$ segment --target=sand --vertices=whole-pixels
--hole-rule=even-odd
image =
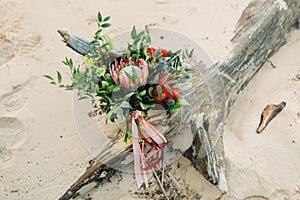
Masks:
[[[66,56],[72,57],[75,62],[79,63],[83,60],[78,54],[65,47],[56,31],[65,28],[86,38],[91,38],[96,28],[95,17],[99,9],[103,14],[111,16],[113,25],[112,32],[116,34],[121,32],[130,30],[133,24],[141,28],[145,25],[172,29],[188,36],[204,48],[215,62],[221,61],[230,51],[230,41],[237,21],[242,11],[250,1],[220,0],[183,1],[158,0],[144,1],[106,0],[107,1],[86,0],[77,1],[71,0],[28,0],[24,1],[10,0],[1,0],[0,5],[0,199],[57,199],[84,171],[89,161],[92,157],[82,144],[76,130],[73,119],[72,100],[72,93],[49,85],[43,74],[55,74],[57,69],[67,76],[67,69],[60,63]],[[300,199],[300,160],[299,155],[300,145],[300,80],[294,77],[300,73],[300,59],[298,55],[300,48],[300,31],[294,30],[286,45],[270,59],[276,67],[266,63],[238,98],[233,107],[226,121],[224,136],[229,191],[221,199]],[[181,158],[172,172],[190,196],[198,193],[204,199],[216,199],[221,195],[219,191],[206,181],[191,165],[188,160]],[[104,185],[90,195],[95,199],[132,199],[138,197],[134,193],[136,189],[132,174],[123,174],[113,179],[111,184]],[[286,100],[287,106],[261,134],[256,134],[261,112],[267,104],[276,104]]]

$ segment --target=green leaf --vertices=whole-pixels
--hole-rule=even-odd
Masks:
[[[96,40],[91,41],[89,44],[92,45],[98,43],[98,41]],[[102,29],[101,30],[102,32]]]
[[[161,74],[156,74],[156,75],[153,80],[154,80],[154,83],[158,83],[159,75]]]
[[[144,33],[144,31],[142,31],[138,33],[135,39],[138,40],[140,40],[142,37]]]
[[[154,54],[154,57],[160,57],[162,55],[162,51],[159,49],[157,49]]]
[[[144,90],[139,93],[140,96],[144,96],[147,92],[148,91]]]
[[[97,94],[99,94],[100,90],[99,85],[96,85],[94,89],[94,92]]]
[[[140,97],[137,93],[135,96],[138,100],[142,101],[141,95]]]
[[[101,24],[102,20],[102,16],[99,10],[98,12],[98,22],[100,22]]]
[[[127,108],[132,109],[132,106],[126,101],[122,101],[120,105],[118,106],[122,108]]]
[[[173,92],[170,86],[169,85],[165,85],[165,87],[169,93],[173,95]]]
[[[102,88],[104,88],[108,86],[109,85],[107,81],[101,81]]]
[[[132,95],[136,93],[133,92],[131,92],[127,94],[122,98],[125,100],[126,100],[132,96]]]
[[[135,26],[133,26],[131,33],[131,38],[134,40],[136,38],[137,34]]]
[[[149,95],[152,96],[153,88],[154,87],[149,87],[148,92]]]
[[[69,60],[69,66],[72,67],[73,67],[73,62],[71,58]]]
[[[95,36],[99,35],[102,31],[104,29],[101,29],[97,30],[94,34]],[[92,41],[90,44],[97,42],[98,41]]]
[[[193,56],[194,50],[195,49],[192,49],[189,54],[188,57],[191,58]]]
[[[171,74],[167,74],[163,77],[162,82],[164,84],[165,84],[170,75]]]
[[[156,90],[160,98],[162,97],[162,89],[161,85],[157,85]]]
[[[109,93],[113,91],[115,86],[114,85],[110,85],[107,89],[108,94]]]
[[[99,67],[98,69],[97,67],[96,73],[98,77],[104,76],[106,72],[106,69],[103,67]]]
[[[57,82],[53,81],[51,82],[50,83],[50,84],[55,85],[57,84],[55,83]]]
[[[127,77],[133,81],[134,83],[134,76],[131,75],[125,71],[124,71]]]
[[[174,101],[176,102],[171,106],[169,107],[165,107],[166,110],[173,110],[181,107],[181,105],[178,99]]]
[[[129,135],[127,131],[126,130],[124,137],[124,142],[128,143],[127,142],[129,138]]]
[[[109,23],[105,23],[100,25],[102,26],[100,27],[105,28],[110,27],[112,25]]]
[[[132,68],[133,76],[133,82],[135,83],[139,78],[139,77],[135,68]]]
[[[145,28],[146,33],[150,34],[148,33],[150,33],[149,28],[150,27],[146,25]]]
[[[145,104],[141,102],[139,102],[142,109],[145,110],[149,108],[155,107],[156,103],[154,102],[149,104]]]
[[[57,72],[57,77],[58,83],[61,83],[62,81],[62,77],[60,72],[58,70]]]
[[[121,87],[117,86],[118,87],[114,87],[113,92],[119,92],[121,89]]]
[[[113,113],[114,115],[113,110],[110,110],[106,115],[106,125],[108,121],[108,120],[113,121]]]
[[[176,56],[176,54],[180,54],[182,50],[179,50],[174,53]]]
[[[121,118],[125,118],[124,117],[123,111],[121,107],[117,107],[114,111],[114,113],[117,113],[115,114]]]
[[[89,97],[85,96],[83,96],[77,99],[80,100],[87,99]]]
[[[104,18],[103,22],[109,21],[108,20],[112,17],[108,16]]]
[[[42,76],[53,81],[54,80],[53,77],[52,77],[49,75],[44,75]]]

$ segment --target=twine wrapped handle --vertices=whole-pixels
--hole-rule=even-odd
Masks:
[[[133,145],[134,161],[134,173],[138,188],[140,188],[144,182],[147,189],[149,187],[146,172],[154,167],[159,164],[163,157],[162,149],[167,143],[167,141],[163,134],[159,132],[156,128],[145,120],[142,116],[140,111],[133,111],[130,116],[129,124],[131,124],[132,138]],[[152,145],[152,149],[149,153],[145,153],[145,143]],[[139,136],[142,140],[142,144],[140,146],[139,140]]]

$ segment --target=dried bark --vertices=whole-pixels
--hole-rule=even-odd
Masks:
[[[199,97],[203,98],[203,103],[193,109],[187,111],[186,117],[194,137],[191,147],[186,151],[184,155],[191,160],[196,168],[209,180],[218,187],[221,191],[225,192],[227,188],[225,173],[224,153],[222,135],[222,130],[223,122],[230,110],[238,94],[242,91],[266,60],[285,44],[289,33],[292,27],[297,24],[300,16],[300,0],[279,0],[273,1],[253,0],[243,12],[240,19],[234,36],[232,40],[234,48],[224,62],[218,63],[211,67],[203,71],[209,81],[201,79],[194,80],[194,87],[196,87]],[[118,152],[111,152],[110,147],[114,145],[118,138],[116,138],[96,158],[91,161],[89,166],[86,171],[67,191],[60,199],[64,200],[76,197],[83,186],[92,182],[100,183],[110,178],[116,171],[119,168],[131,161],[128,157],[131,151],[129,147]],[[89,42],[86,40],[73,35],[67,32],[59,31],[67,45],[79,53],[83,55],[87,54],[90,50]],[[171,134],[166,138],[169,140],[175,136]],[[220,81],[224,83],[224,87],[220,89]],[[170,124],[172,128],[176,129],[176,124]],[[173,118],[176,120],[176,113]],[[187,93],[187,96],[192,95]]]
[[[229,113],[232,106],[239,93],[243,90],[260,68],[267,60],[271,56],[281,47],[287,42],[288,35],[293,27],[297,27],[300,15],[300,0],[275,0],[275,1],[253,0],[243,12],[238,22],[234,37],[232,38],[233,48],[224,62],[215,65],[219,70],[224,81],[226,96],[226,103],[225,116]],[[223,143],[222,138],[222,131],[210,132],[204,129],[199,129],[203,125],[199,124],[194,128],[201,131],[195,132],[195,138],[192,147],[184,154],[193,162],[195,167],[204,174],[206,178],[216,185],[222,191],[226,191],[225,169]],[[207,142],[203,144],[203,138],[209,139],[214,138],[220,138],[214,145],[209,145]],[[207,157],[202,158],[202,152],[198,150],[204,146],[206,150]],[[216,84],[215,92],[217,90],[218,85]]]

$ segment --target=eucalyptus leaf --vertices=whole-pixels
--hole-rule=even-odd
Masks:
[[[173,95],[173,92],[170,86],[169,85],[165,85],[165,87],[170,94]]]
[[[85,96],[83,96],[77,99],[80,100],[87,99],[89,97]]]
[[[129,102],[126,101],[122,101],[120,105],[119,106],[119,107],[132,109],[132,107],[129,103]]]
[[[162,55],[162,51],[159,49],[157,49],[154,53],[154,57],[158,57],[157,58],[161,56]]]
[[[150,33],[149,26],[146,25],[145,28],[146,33],[150,34],[148,33]]]
[[[110,27],[112,25],[109,23],[105,23],[100,25],[102,26],[100,27],[105,28]]]
[[[126,100],[131,97],[134,93],[135,92],[131,92],[127,94],[121,99]]]
[[[98,11],[98,22],[102,23],[102,16],[100,11]]]
[[[192,49],[189,54],[188,57],[191,58],[193,56],[194,50],[195,49]]]
[[[62,81],[62,77],[60,72],[58,70],[57,72],[57,77],[58,83],[61,83]]]
[[[156,90],[160,98],[162,98],[162,89],[161,85],[157,85],[156,88]]]
[[[166,84],[167,80],[170,76],[170,74],[166,73],[164,77],[162,79],[162,83],[165,84]]]
[[[48,79],[53,80],[54,80],[53,77],[52,77],[49,75],[44,75],[42,76]]]
[[[135,26],[133,26],[131,33],[131,38],[134,40],[136,38],[137,34]]]
[[[112,17],[108,16],[104,18],[103,22],[109,21],[108,20]]]

